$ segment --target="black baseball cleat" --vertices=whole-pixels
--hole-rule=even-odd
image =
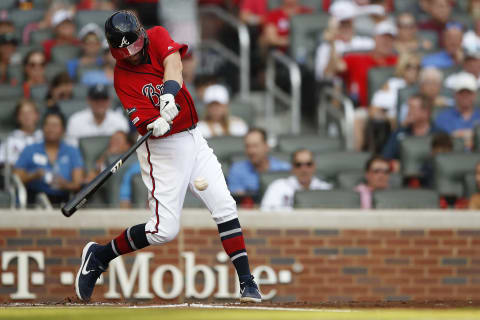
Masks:
[[[95,284],[97,280],[103,272],[108,268],[105,266],[96,258],[95,253],[96,249],[100,246],[94,242],[90,242],[83,248],[81,260],[81,265],[76,277],[75,286],[76,293],[79,299],[85,301],[89,301],[91,296],[94,289]]]
[[[255,283],[253,275],[249,275],[251,276],[246,280],[242,282],[240,282],[240,291],[241,295],[240,302],[253,302],[258,303],[262,301],[262,300],[257,284]]]

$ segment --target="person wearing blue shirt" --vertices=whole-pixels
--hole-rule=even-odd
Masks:
[[[258,196],[259,186],[259,173],[278,171],[288,171],[292,168],[289,163],[268,155],[269,147],[267,143],[266,132],[261,129],[255,128],[250,130],[245,137],[245,149],[248,160],[240,161],[233,163],[230,169],[227,181],[231,193],[235,196],[240,196],[249,195],[254,197]]]
[[[467,149],[471,149],[473,145],[473,127],[480,124],[480,111],[474,107],[477,91],[477,82],[475,78],[472,74],[466,72],[462,72],[457,75],[455,86],[455,96],[456,108],[449,108],[440,113],[435,120],[435,125],[440,129],[455,137],[462,138]]]
[[[131,208],[132,204],[132,181],[134,176],[141,173],[140,165],[138,161],[131,164],[123,175],[120,187],[119,195],[120,205],[121,208]]]
[[[60,205],[68,200],[70,192],[74,192],[79,190],[82,184],[84,178],[83,161],[79,149],[65,143],[62,138],[65,131],[65,120],[62,114],[57,112],[48,112],[43,119],[42,127],[44,138],[42,142],[33,144],[25,148],[20,155],[15,165],[14,171],[26,186],[28,194],[28,204],[34,204],[37,193],[45,193],[53,205]]]
[[[463,34],[463,30],[462,25],[458,23],[453,22],[447,24],[444,31],[443,36],[444,49],[438,52],[427,55],[426,54],[422,60],[422,67],[426,67],[431,66],[439,68],[449,68],[453,67],[457,65],[461,65],[463,58],[462,42]]]

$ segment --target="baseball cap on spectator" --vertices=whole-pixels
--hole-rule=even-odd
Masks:
[[[340,21],[354,19],[357,15],[358,11],[358,7],[355,3],[348,1],[340,0],[342,1],[337,1],[332,4],[329,10],[329,13],[334,17]]]
[[[68,10],[60,9],[61,10],[57,10],[53,15],[52,20],[52,26],[55,27],[56,27],[63,22],[69,20],[69,21],[73,21],[73,14],[72,12]]]
[[[90,99],[95,100],[108,99],[109,97],[109,91],[107,86],[103,84],[97,84],[89,88],[88,95]]]
[[[391,22],[387,20],[388,21],[383,21],[379,23],[375,26],[375,35],[384,35],[388,34],[394,36],[398,35],[397,34],[397,29],[395,25]]]
[[[464,50],[465,58],[468,59],[466,58],[480,59],[480,48],[477,47],[467,46],[463,48],[465,49]]]
[[[88,34],[93,33],[102,41],[103,37],[103,33],[99,26],[95,23],[92,22],[87,24],[79,31],[78,38],[81,40],[83,40]]]
[[[359,6],[358,8],[359,12],[358,14],[366,15],[385,16],[386,14],[385,9],[383,6],[374,4],[376,5],[369,5]]]
[[[454,90],[457,92],[462,90],[466,90],[476,92],[478,87],[477,85],[477,81],[474,75],[471,74],[466,72],[460,72],[455,78]]]
[[[227,90],[223,85],[215,84],[206,88],[204,94],[204,101],[205,105],[207,105],[211,103],[216,102],[223,104],[228,104],[229,102],[229,94]]]

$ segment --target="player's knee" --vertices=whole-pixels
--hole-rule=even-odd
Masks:
[[[238,217],[237,212],[236,204],[232,197],[230,196],[222,201],[218,202],[214,209],[213,207],[212,214],[212,216],[214,220],[217,224],[220,223],[231,220]]]

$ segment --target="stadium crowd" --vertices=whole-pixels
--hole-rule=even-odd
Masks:
[[[167,0],[2,0],[0,8],[0,103],[2,110],[0,159],[3,169],[2,187],[5,194],[11,194],[13,172],[26,187],[29,206],[39,204],[39,194],[46,195],[52,205],[58,206],[92,179],[119,155],[126,151],[136,138],[135,130],[115,95],[112,85],[115,62],[104,38],[102,21],[115,9],[134,10],[146,26],[168,23],[168,11],[175,8],[215,6],[236,17],[248,27],[251,43],[251,91],[265,92],[265,61],[274,49],[291,56],[302,69],[302,111],[305,128],[313,126],[315,132],[330,132],[329,128],[317,128],[315,122],[319,95],[327,88],[351,100],[355,108],[353,122],[354,142],[352,150],[346,150],[344,137],[335,132],[330,135],[306,132],[296,136],[280,135],[273,146],[262,125],[246,113],[249,102],[238,103],[236,73],[225,60],[200,58],[201,44],[206,35],[213,36],[230,48],[238,50],[237,40],[220,20],[202,18],[199,14],[185,24],[197,23],[202,26],[202,34],[182,36],[191,47],[184,60],[184,80],[192,94],[201,118],[198,126],[217,154],[231,191],[240,206],[246,208],[258,206],[263,210],[290,210],[302,201],[302,207],[322,207],[323,195],[332,195],[339,190],[345,191],[333,207],[350,205],[344,198],[351,197],[358,208],[376,208],[377,198],[389,191],[399,190],[395,197],[412,196],[402,191],[422,188],[431,191],[434,201],[406,198],[407,207],[480,208],[480,100],[477,94],[480,83],[480,0],[278,0],[205,0],[176,2]],[[138,191],[140,169],[135,159],[120,171],[118,180],[105,186],[102,199],[99,195],[90,205],[128,208],[146,206],[146,194]],[[310,53],[312,64],[304,57],[293,56],[291,18],[317,15],[323,26],[310,35],[315,45]],[[328,103],[342,111],[342,100],[335,97]],[[280,84],[288,82],[288,75],[279,72]],[[15,191],[8,201],[18,205]]]

